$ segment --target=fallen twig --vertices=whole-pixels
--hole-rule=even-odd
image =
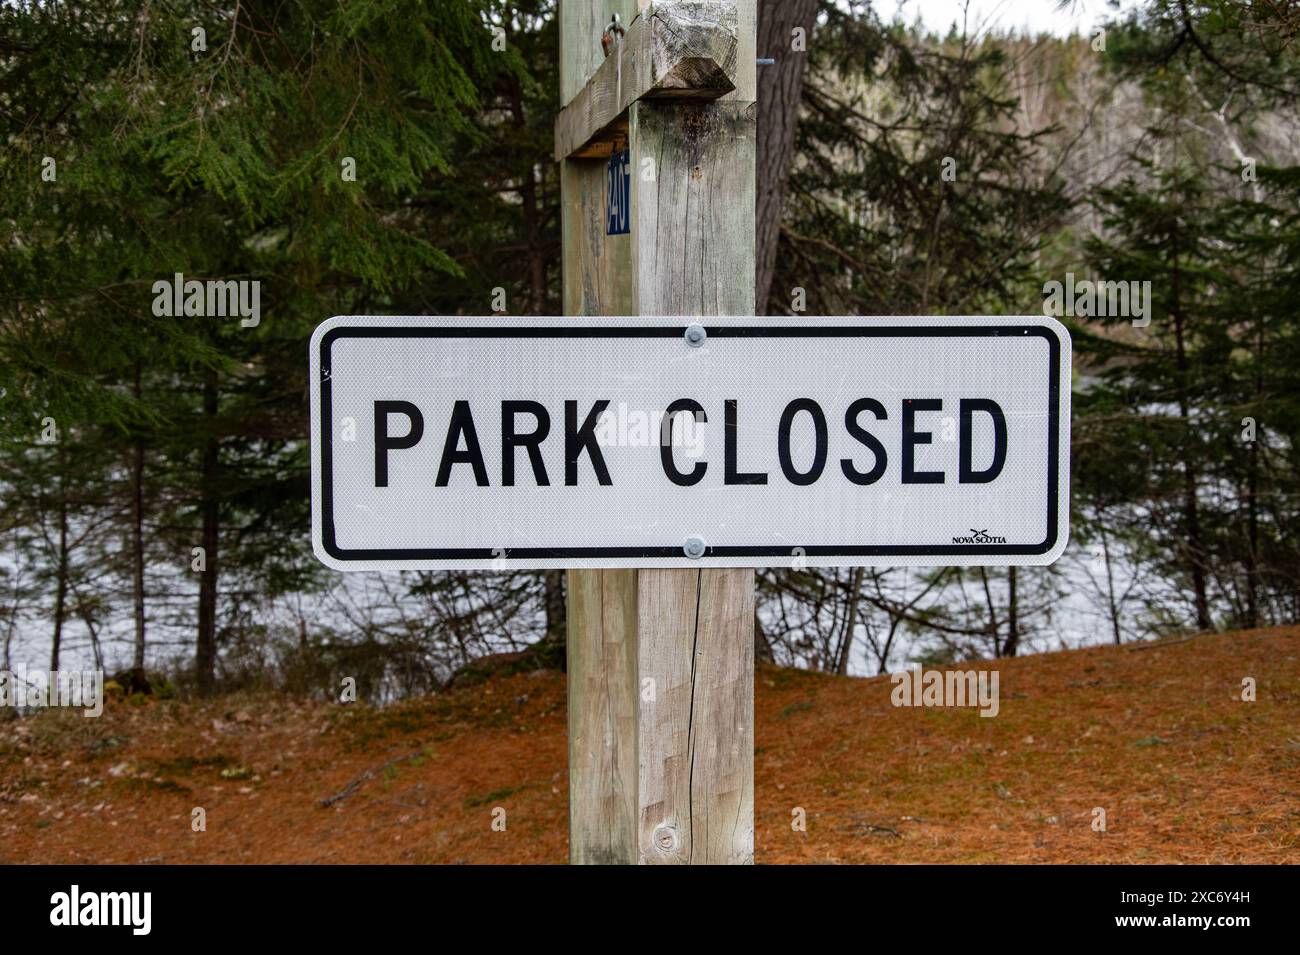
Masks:
[[[399,763],[410,760],[422,753],[418,751],[394,758],[381,765],[367,770],[356,777],[341,790],[333,795],[318,800],[319,805],[323,808],[327,808],[353,795],[364,783],[378,774]]]
[[[1129,652],[1165,647],[1188,642],[1200,636],[1200,634],[1190,636],[1176,640],[1164,641],[1157,641],[1135,645],[1125,648]]]
[[[881,833],[889,835],[896,838],[902,838],[902,834],[897,830],[887,826],[879,825],[865,821],[860,820],[856,820],[847,827],[851,830],[863,831],[869,833]]]

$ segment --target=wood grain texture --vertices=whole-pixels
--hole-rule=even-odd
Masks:
[[[606,160],[569,159],[563,162],[561,171],[562,211],[562,273],[564,314],[569,315],[626,315],[637,313],[633,292],[632,239],[631,234],[607,235],[605,230]]]
[[[560,0],[558,14],[560,33],[560,105],[566,105],[576,96],[605,59],[600,40],[603,32],[613,13],[618,13],[625,28],[635,20],[644,5],[636,0]]]
[[[589,155],[600,146],[592,140],[606,140],[612,127],[634,102],[646,99],[714,99],[736,90],[738,62],[737,10],[735,4],[718,0],[692,0],[688,2],[654,4],[634,20],[623,39],[561,111],[555,126],[555,159],[560,160],[577,155]]]
[[[750,569],[569,571],[568,663],[570,750],[570,859],[576,863],[750,863],[753,855],[753,660],[754,572]],[[619,79],[595,77],[581,109],[568,117],[576,130],[557,131],[557,152],[562,159],[564,310],[569,315],[752,314],[754,282],[754,2],[641,4],[642,16],[680,17],[682,7],[710,8],[735,36],[730,80],[736,87],[717,100],[625,97]],[[562,101],[576,106],[587,79],[602,69],[598,37],[611,7],[578,0],[561,0]],[[631,235],[605,236],[605,160],[586,156],[605,154],[625,135],[633,167]],[[589,127],[603,134],[608,142],[579,141]]]
[[[753,650],[754,574],[750,569],[640,570],[639,605],[638,665],[640,682],[638,862],[654,864],[744,864],[753,862]],[[654,692],[648,700],[647,678]]]
[[[734,76],[735,90],[722,98],[727,100],[747,103],[755,102],[757,87],[757,0],[734,0],[737,20],[737,66]]]
[[[637,716],[637,572],[633,570],[595,571],[568,571],[567,632],[569,721],[570,860],[576,864],[619,864],[635,859],[637,838],[635,824],[638,803]]]
[[[805,29],[805,38],[812,36],[819,5],[818,0],[765,0],[757,26],[757,55],[775,58],[775,63],[761,68],[757,77],[758,127],[756,171],[756,311],[766,315],[775,266],[783,201],[793,156],[807,53],[792,49],[792,31],[797,27]],[[776,299],[788,305],[790,289],[779,289]]]
[[[754,314],[754,184],[755,104],[728,101],[686,105],[641,102],[631,110],[630,136],[635,170],[642,171],[642,157],[650,157],[655,178],[647,183],[639,174],[632,185],[634,296],[639,314],[662,315]]]

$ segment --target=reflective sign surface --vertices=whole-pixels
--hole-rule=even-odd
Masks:
[[[1068,533],[1070,343],[1062,325],[1044,317],[952,318],[691,318],[518,319],[495,317],[337,317],[320,325],[311,342],[313,537],[319,559],[338,569],[897,565],[1045,564],[1060,556]]]

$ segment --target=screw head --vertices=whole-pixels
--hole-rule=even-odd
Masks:
[[[688,558],[697,559],[704,555],[706,548],[705,542],[701,537],[693,536],[686,540],[683,547],[683,551]]]
[[[705,329],[701,324],[695,323],[687,327],[684,334],[685,339],[690,346],[694,347],[698,347],[702,345],[707,337],[707,333]]]

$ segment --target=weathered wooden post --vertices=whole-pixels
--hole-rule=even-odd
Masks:
[[[754,309],[755,3],[749,0],[650,3],[636,0],[559,0],[562,110],[556,125],[556,157],[562,164],[564,305],[568,315],[750,315]],[[569,570],[568,580],[570,856],[573,863],[752,863],[753,854],[753,659],[754,571],[748,568],[692,570]],[[622,29],[606,30],[616,12]]]

